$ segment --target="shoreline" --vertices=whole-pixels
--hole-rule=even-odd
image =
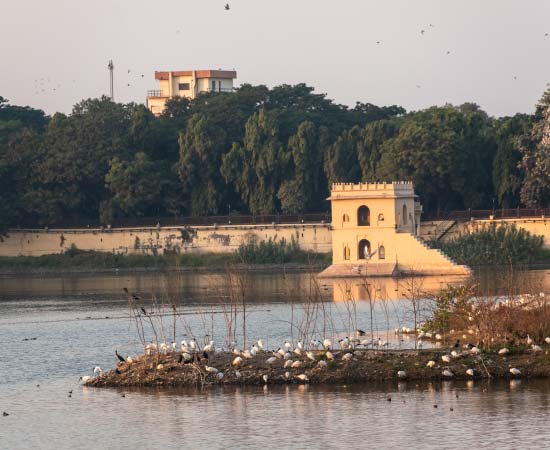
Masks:
[[[189,364],[178,363],[179,352],[165,355],[140,356],[131,363],[118,363],[116,368],[88,381],[85,386],[108,388],[127,387],[195,387],[226,385],[305,384],[335,384],[404,381],[421,381],[495,379],[550,378],[550,357],[547,352],[517,351],[504,356],[493,352],[476,355],[466,352],[447,363],[440,359],[447,351],[435,350],[354,350],[351,360],[343,360],[344,351],[334,351],[335,360],[327,361],[327,366],[319,367],[319,360],[326,361],[324,351],[314,351],[315,362],[303,356],[292,359],[301,362],[301,368],[284,368],[282,359],[268,365],[267,359],[272,356],[272,352],[261,352],[238,367],[232,365],[235,355],[228,352],[211,354],[208,360]],[[516,376],[509,373],[512,367],[520,370],[521,374]],[[442,373],[446,369],[451,371],[454,376],[446,376]],[[218,370],[214,373],[206,370],[207,365]],[[474,370],[474,376],[465,373],[469,368]],[[433,367],[426,366],[430,360],[436,362]],[[398,371],[405,371],[405,377],[398,376]]]
[[[80,275],[88,276],[99,275],[119,275],[140,274],[170,272],[195,273],[223,273],[227,271],[227,265],[205,265],[201,266],[182,266],[178,267],[174,266],[152,267],[117,268],[63,267],[35,267],[8,269],[4,268],[0,268],[0,277],[19,276],[47,276]],[[328,265],[317,263],[278,263],[276,264],[231,264],[231,270],[242,271],[248,271],[257,273],[268,272],[266,273],[275,272],[279,273],[289,270],[296,272],[322,271]]]

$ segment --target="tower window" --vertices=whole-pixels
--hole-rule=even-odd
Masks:
[[[403,214],[402,218],[403,222],[403,225],[407,225],[407,208],[405,204],[403,206]]]
[[[385,258],[385,247],[382,245],[380,245],[378,251],[378,256],[380,260],[386,259]]]
[[[361,239],[363,240],[359,241],[358,248],[358,259],[365,259],[369,258],[370,260],[371,249],[370,242],[366,239]]]
[[[357,217],[357,222],[358,226],[370,226],[370,211],[368,207],[364,205],[358,208]]]
[[[342,220],[344,222],[349,222],[349,216],[348,214],[344,214]]]
[[[178,88],[181,91],[186,91],[190,89],[190,84],[188,83],[179,83]]]

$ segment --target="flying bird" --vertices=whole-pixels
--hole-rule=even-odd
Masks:
[[[227,2],[225,5],[225,10],[230,10],[230,6]]]
[[[426,34],[425,33],[425,30],[421,30],[420,33],[422,35]]]

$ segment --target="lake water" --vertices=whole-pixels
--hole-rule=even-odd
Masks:
[[[391,382],[383,385],[223,387],[201,390],[122,390],[85,388],[78,384],[79,376],[89,374],[96,364],[109,369],[115,365],[114,349],[125,355],[137,354],[141,346],[122,290],[125,286],[142,297],[139,303],[159,314],[166,304],[176,301],[180,315],[176,319],[177,341],[186,332],[200,337],[207,333],[221,346],[225,345],[228,280],[223,276],[187,274],[180,276],[157,274],[41,277],[0,277],[0,412],[7,411],[9,416],[0,416],[0,449],[15,449],[171,448],[374,448],[421,447],[425,449],[492,448],[546,448],[550,435],[546,427],[550,404],[550,382],[542,381],[485,382],[422,384]],[[376,280],[314,284],[309,274],[254,274],[246,281],[247,343],[262,337],[272,349],[309,327],[311,333],[323,333],[336,339],[354,331],[356,326],[370,331],[372,323],[373,335],[388,340],[394,348],[412,346],[412,341],[395,339],[391,330],[397,326],[412,326],[410,284],[428,292],[461,280],[418,279],[414,281]],[[530,271],[512,279],[504,274],[483,275],[479,279],[487,293],[502,294],[510,290],[550,290],[547,271]],[[172,331],[173,317],[168,315],[157,321],[169,335]],[[242,342],[242,321],[238,322],[235,337]],[[305,325],[307,316],[315,323]]]

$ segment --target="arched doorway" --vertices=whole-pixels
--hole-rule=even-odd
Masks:
[[[358,259],[366,259],[371,253],[371,248],[370,243],[367,239],[363,239],[359,241],[358,248]]]
[[[370,211],[368,207],[364,205],[358,208],[357,217],[357,222],[358,226],[370,226]]]

